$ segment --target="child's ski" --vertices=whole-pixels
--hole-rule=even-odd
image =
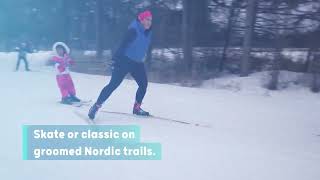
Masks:
[[[60,104],[72,106],[76,107],[89,106],[91,104],[92,100],[88,100],[86,101],[74,102],[71,104],[66,104],[62,103],[59,101]]]
[[[85,106],[89,106],[91,104],[92,100],[86,100],[88,101],[84,101],[76,102],[72,103],[72,106],[79,107]]]

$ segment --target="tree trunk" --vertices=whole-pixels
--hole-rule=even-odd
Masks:
[[[316,63],[316,60],[319,58],[317,54],[315,53],[316,49],[314,48],[309,48],[308,53],[307,59],[308,65],[308,70],[307,70],[311,75],[311,91],[316,93],[320,91],[319,74],[318,63]]]
[[[192,44],[192,9],[192,0],[183,0],[183,13],[182,32],[183,54],[183,63],[181,64],[183,68],[182,70],[184,75],[187,76],[191,76],[192,63],[193,59],[192,52],[193,51]]]
[[[97,0],[96,3],[96,57],[97,59],[101,59],[103,55],[103,0]]]
[[[80,26],[81,30],[80,28],[80,37],[81,49],[83,50],[87,50],[88,48],[88,38],[87,38],[88,36],[87,25],[88,27],[87,22],[87,17],[83,16],[82,16],[80,20],[80,24],[81,22]]]
[[[279,77],[280,73],[281,65],[281,59],[282,59],[281,55],[283,39],[280,36],[280,31],[278,31],[274,38],[274,43],[276,47],[275,56],[272,62],[271,79],[268,86],[268,89],[273,90],[277,90],[278,88]]]
[[[250,57],[252,41],[254,30],[255,19],[256,13],[257,0],[248,0],[248,2],[246,10],[245,35],[243,45],[243,53],[241,63],[241,77],[244,77],[249,75],[250,65]]]
[[[198,38],[197,39],[193,39],[198,43],[202,44],[206,42],[207,42],[208,37],[210,34],[209,13],[208,8],[208,0],[191,0],[192,5],[192,20],[193,18],[192,24],[194,37]]]
[[[64,18],[63,17],[65,31],[63,39],[66,42],[64,43],[70,44],[71,42],[72,37],[71,36],[71,16],[70,12],[71,12],[70,8],[72,7],[72,1],[65,1],[61,2],[63,3],[62,9],[62,13]]]
[[[219,62],[218,68],[219,72],[222,72],[224,68],[224,64],[227,58],[227,50],[229,46],[230,38],[230,34],[232,30],[233,26],[233,24],[235,13],[235,7],[237,3],[237,0],[233,0],[231,6],[229,10],[229,16],[228,20],[227,29],[225,33],[225,40],[223,50],[222,56],[220,61]]]
[[[312,92],[318,93],[320,91],[320,87],[319,83],[320,85],[319,80],[320,80],[319,76],[319,73],[312,73],[312,89],[311,87]]]
[[[271,74],[271,79],[269,83],[268,88],[270,90],[276,90],[278,89],[278,85],[280,72],[281,59],[281,55],[280,53],[281,51],[278,47],[276,50],[276,54],[273,60],[272,65],[272,70],[270,76]]]
[[[151,42],[150,46],[147,52],[146,60],[146,64],[148,68],[150,68],[152,63],[152,57],[153,47],[153,43]]]

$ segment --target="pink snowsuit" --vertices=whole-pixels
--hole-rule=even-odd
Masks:
[[[71,77],[69,73],[69,66],[73,64],[74,64],[74,62],[68,55],[64,55],[64,57],[62,57],[55,55],[57,56],[53,56],[52,60],[55,64],[55,66],[57,73],[56,77],[57,83],[61,93],[62,97],[63,98],[67,97],[70,95],[75,96],[76,94],[75,88]]]

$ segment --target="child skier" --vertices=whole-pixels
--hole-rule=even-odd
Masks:
[[[104,87],[99,96],[96,102],[90,109],[88,115],[90,119],[94,119],[97,111],[102,105],[109,97],[112,93],[121,83],[127,74],[130,73],[137,83],[139,87],[136,94],[135,102],[133,108],[133,114],[144,116],[149,116],[149,112],[144,111],[141,107],[142,102],[144,97],[146,93],[148,82],[144,65],[144,59],[147,51],[150,45],[151,37],[152,13],[149,11],[144,11],[138,15],[137,19],[132,22],[129,27],[125,37],[113,57],[114,62],[111,80],[108,85]]]
[[[74,85],[72,79],[70,75],[69,68],[70,65],[74,64],[74,62],[69,56],[70,50],[68,46],[65,43],[61,42],[56,42],[53,47],[53,52],[56,54],[52,57],[52,61],[54,62],[57,73],[56,78],[58,86],[60,90],[62,96],[61,103],[64,104],[69,104],[69,105],[75,102],[80,102],[81,100],[80,99],[76,97],[76,93]]]
[[[27,59],[27,53],[32,53],[32,52],[29,46],[25,43],[21,43],[19,48],[18,46],[16,49],[18,52],[18,57],[16,67],[16,71],[20,70],[19,69],[20,64],[21,60],[23,61],[25,65],[25,69],[26,71],[30,71],[29,66]]]

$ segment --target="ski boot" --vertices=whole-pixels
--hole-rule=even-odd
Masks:
[[[62,104],[71,105],[72,105],[72,102],[69,97],[63,97],[60,103]]]
[[[81,102],[81,100],[74,95],[70,95],[69,98],[70,101],[73,102]]]
[[[150,116],[150,113],[145,111],[141,108],[141,104],[136,102],[134,105],[133,110],[133,114],[140,116]]]
[[[92,120],[94,120],[95,116],[97,112],[101,107],[102,106],[95,103],[90,109],[88,115],[88,117]]]

